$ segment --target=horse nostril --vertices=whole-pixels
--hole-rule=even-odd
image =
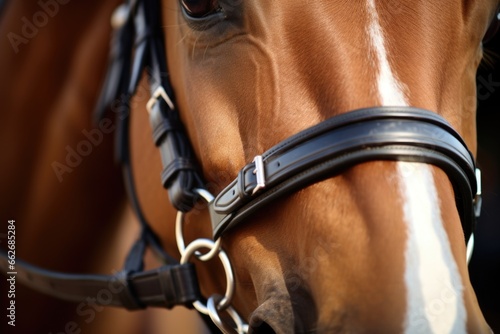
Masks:
[[[271,291],[273,296],[267,299],[259,305],[249,317],[249,333],[266,334],[268,333],[273,334],[286,334],[296,332],[295,327],[297,319],[294,316],[293,310],[291,307],[289,296],[277,291]]]
[[[267,322],[257,319],[252,319],[250,326],[249,334],[253,333],[256,334],[275,334],[276,332]]]

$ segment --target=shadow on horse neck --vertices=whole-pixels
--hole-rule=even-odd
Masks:
[[[351,110],[376,106],[413,106],[433,111],[447,120],[461,135],[472,152],[476,151],[475,106],[475,74],[482,57],[481,42],[497,5],[497,1],[395,3],[368,0],[351,4],[336,2],[315,2],[199,1],[205,8],[188,2],[164,1],[163,6],[169,72],[177,103],[210,190],[217,194],[256,156],[299,131]],[[256,332],[330,332],[433,333],[489,332],[468,277],[464,234],[450,179],[440,168],[430,164],[416,162],[370,161],[349,168],[339,175],[287,195],[247,218],[221,237],[233,263],[238,285],[234,305]],[[151,173],[161,171],[157,155],[144,137],[147,119],[143,110],[132,123],[134,164],[146,213],[170,245],[174,237],[162,224],[175,214],[164,209],[160,187],[151,178]],[[188,216],[187,228],[192,238],[211,235],[208,213],[198,211]],[[215,271],[200,268],[200,279],[204,293],[209,295],[225,284],[224,279]],[[152,168],[143,161],[155,161]]]

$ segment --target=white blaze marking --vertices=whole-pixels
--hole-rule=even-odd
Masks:
[[[378,76],[378,90],[382,105],[386,105],[403,106],[408,105],[406,98],[403,92],[403,85],[399,83],[392,71],[390,65],[385,47],[385,44],[383,32],[379,22],[379,17],[376,8],[374,0],[368,0],[368,10],[370,22],[368,29],[371,44],[376,55],[379,67]]]
[[[443,227],[437,194],[431,168],[426,164],[400,162],[397,167],[401,181],[400,190],[405,200],[403,209],[405,221],[408,225],[408,233],[407,248],[405,256],[406,262],[405,280],[407,288],[407,309],[405,329],[405,333],[466,333],[466,313],[463,301],[463,289],[460,276],[452,254],[447,235]]]
[[[447,235],[444,229],[439,206],[439,200],[431,169],[428,165],[416,163],[397,162],[397,166],[400,180],[400,190],[404,203],[403,211],[405,220],[408,226],[408,237],[405,257],[406,261],[405,280],[407,291],[407,309],[405,325],[405,333],[466,333],[466,313],[463,301],[463,289],[458,269],[453,257]],[[377,81],[378,92],[381,105],[407,106],[408,102],[404,92],[404,85],[400,83],[391,68],[385,44],[383,31],[380,25],[379,18],[374,0],[367,0],[369,17],[368,35],[376,58],[374,63],[378,64]]]

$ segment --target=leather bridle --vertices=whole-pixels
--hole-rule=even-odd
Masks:
[[[130,0],[116,11],[112,21],[115,28],[108,71],[96,112],[96,118],[101,119],[110,110],[117,113],[117,160],[122,164],[125,183],[131,204],[141,225],[141,234],[128,254],[123,270],[113,275],[85,275],[53,272],[16,260],[17,279],[34,289],[55,297],[79,303],[105,289],[113,292],[105,304],[135,310],[151,306],[171,308],[177,305],[194,306],[202,313],[209,316],[208,325],[213,321],[222,332],[245,332],[249,329],[230,306],[234,285],[229,259],[220,246],[220,238],[228,231],[276,199],[320,181],[340,174],[347,169],[363,162],[378,160],[423,162],[440,167],[448,176],[452,183],[466,242],[472,235],[481,207],[480,176],[473,157],[460,135],[440,116],[432,112],[412,107],[377,107],[353,111],[334,117],[284,140],[243,167],[236,178],[214,198],[204,188],[204,181],[193,150],[173,101],[174,95],[168,76],[163,36],[161,26],[161,9],[158,0]],[[147,104],[154,141],[160,152],[163,168],[161,175],[162,184],[168,190],[170,202],[179,212],[176,225],[177,241],[182,258],[180,262],[165,252],[160,241],[143,214],[136,194],[129,154],[129,101],[136,89],[143,72],[147,72],[152,96]],[[225,297],[213,296],[205,300],[201,295],[194,265],[187,261],[194,255],[201,260],[219,256],[229,279]],[[185,247],[182,235],[183,214],[189,212],[200,198],[208,202],[215,241],[198,239]],[[144,252],[149,246],[165,264],[161,268],[145,271],[143,261]],[[236,324],[232,327],[217,319],[218,313],[226,310]],[[0,265],[6,272],[8,264],[6,253],[1,254]],[[198,253],[199,248],[209,248],[209,254]]]
[[[466,240],[468,240],[474,228],[476,212],[471,201],[477,192],[474,160],[462,139],[444,119],[436,114],[425,110],[409,107],[378,107],[353,111],[331,118],[292,137],[276,145],[242,169],[236,179],[218,195],[211,204],[210,209],[214,233],[216,238],[254,212],[278,197],[340,173],[349,168],[366,161],[385,160],[423,162],[436,165],[445,171],[452,182]],[[257,182],[260,174],[263,181]]]

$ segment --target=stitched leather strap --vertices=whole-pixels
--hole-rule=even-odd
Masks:
[[[160,152],[163,169],[161,175],[161,180],[164,188],[168,189],[171,203],[179,210],[186,212],[190,210],[194,204],[197,196],[192,192],[193,189],[202,187],[203,183],[196,164],[193,151],[184,129],[178,117],[178,113],[174,110],[169,110],[169,107],[165,101],[160,99],[153,104],[149,112],[150,116],[150,123],[153,130],[153,139]]]
[[[457,205],[462,221],[464,232],[467,240],[475,223],[472,199],[476,192],[475,166],[473,157],[461,138],[443,118],[436,114],[425,110],[409,107],[382,107],[358,110],[337,116],[304,131],[280,143],[262,155],[265,189],[252,194],[257,184],[256,165],[252,163],[245,166],[240,172],[237,178],[217,196],[210,206],[214,237],[218,238],[226,231],[236,225],[251,214],[277,198],[311,184],[336,175],[348,168],[363,162],[375,160],[398,160],[431,163],[441,168],[448,174],[455,190]]]
[[[203,187],[203,182],[198,169],[193,149],[182,124],[177,110],[166,102],[163,96],[159,96],[150,106],[150,121],[153,131],[153,138],[160,151],[163,167],[161,178],[163,186],[168,190],[170,201],[175,208],[186,213],[192,208],[196,201],[197,196],[193,193],[193,189]],[[168,76],[165,51],[159,4],[156,0],[141,0],[137,6],[137,13],[134,18],[136,34],[136,53],[132,69],[130,92],[133,92],[144,70],[148,73],[152,96],[161,87],[170,100],[174,96]]]
[[[150,306],[171,308],[177,305],[184,305],[189,306],[195,301],[201,298],[194,265],[190,264],[163,266],[157,269],[133,273],[122,271],[114,275],[91,275],[63,273],[42,269],[17,259],[15,267],[16,271],[16,280],[33,289],[57,298],[75,302],[88,302],[90,298],[95,304],[123,307],[131,310],[144,308]],[[0,259],[0,267],[4,273],[9,271],[7,258],[3,250]]]

